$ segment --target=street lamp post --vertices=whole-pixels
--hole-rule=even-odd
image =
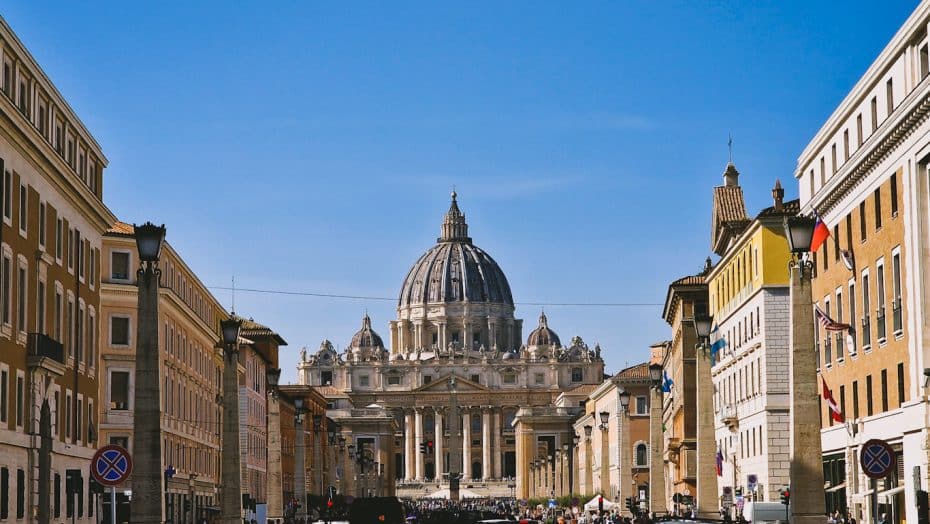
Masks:
[[[322,500],[324,489],[323,447],[321,438],[323,421],[323,415],[315,414],[312,418],[312,426],[314,438],[314,457],[315,467],[318,471],[318,476],[319,482],[318,489]]]
[[[561,449],[556,449],[554,455],[554,462],[553,475],[552,490],[557,497],[562,494],[563,485],[561,472],[562,468],[563,457]]]
[[[137,339],[135,359],[135,372],[133,434],[134,469],[132,479],[133,488],[132,521],[142,523],[163,523],[165,519],[164,496],[166,487],[162,465],[162,452],[158,333],[158,290],[161,273],[158,264],[165,235],[165,226],[156,226],[148,222],[140,226],[133,226],[141,266],[137,272]]]
[[[620,469],[618,493],[621,502],[631,495],[632,473],[631,469],[630,429],[629,406],[631,398],[630,392],[622,388],[618,393],[619,413],[619,421],[620,425],[618,446],[619,450],[619,465]]]
[[[575,489],[577,489],[580,484],[580,480],[577,473],[579,467],[580,459],[579,455],[580,451],[579,445],[580,437],[577,433],[572,433],[572,445],[573,449],[571,455],[571,459],[569,466],[570,470],[569,475],[569,496],[575,496]]]
[[[811,217],[797,216],[785,218],[785,227],[792,255],[790,270],[791,335],[790,384],[790,465],[789,469],[790,487],[790,523],[795,524],[820,523],[824,522],[825,502],[823,491],[822,447],[820,431],[820,417],[816,355],[814,349],[814,331],[812,289],[812,275],[813,265],[804,255],[809,252],[816,221]]]
[[[560,496],[570,496],[571,494],[569,479],[569,465],[570,459],[569,448],[569,444],[563,442],[562,449],[562,462],[560,471],[561,483],[561,489]]]
[[[301,398],[294,398],[295,416],[295,431],[296,435],[295,458],[295,498],[297,499],[298,507],[296,514],[298,522],[303,522],[307,517],[306,482],[305,475],[306,471],[305,450],[304,413],[305,413],[304,400]]]
[[[717,478],[715,470],[712,466],[716,459],[716,441],[714,433],[713,410],[713,387],[711,369],[709,339],[712,328],[713,320],[710,316],[695,314],[693,318],[693,324],[699,342],[696,357],[696,374],[697,404],[696,408],[697,442],[697,490],[695,503],[698,517],[705,518],[718,518]]]
[[[223,480],[222,519],[225,524],[239,524],[242,520],[241,485],[239,430],[238,393],[238,342],[241,325],[241,319],[235,317],[221,321],[222,340],[224,347],[223,402],[222,476]]]
[[[610,413],[606,411],[599,412],[600,420],[599,428],[601,431],[601,449],[600,486],[601,496],[609,498],[610,494],[609,463],[609,433],[608,435]]]
[[[266,368],[266,374],[268,405],[268,479],[266,488],[268,519],[270,524],[283,524],[284,514],[282,479],[281,432],[280,409],[278,394],[278,386],[281,372],[281,368]]]
[[[663,452],[664,445],[662,428],[663,408],[662,384],[663,368],[661,364],[653,363],[649,367],[649,375],[651,383],[650,398],[650,422],[649,426],[650,434],[649,487],[649,510],[653,513],[662,513],[667,512],[665,494],[665,482]]]

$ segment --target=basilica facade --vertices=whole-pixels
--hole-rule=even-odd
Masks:
[[[314,388],[328,398],[328,416],[339,423],[345,436],[359,449],[368,448],[380,464],[376,469],[387,482],[403,484],[443,483],[450,470],[467,483],[491,483],[524,475],[530,459],[517,451],[514,423],[522,409],[553,407],[573,396],[571,392],[602,383],[604,368],[600,347],[591,348],[578,336],[565,345],[549,324],[545,314],[540,314],[536,327],[523,339],[523,321],[515,317],[515,307],[508,280],[499,265],[470,239],[465,218],[452,192],[452,203],[444,218],[437,243],[416,261],[404,279],[397,304],[397,317],[388,324],[389,344],[375,331],[367,314],[345,350],[338,353],[331,342],[324,340],[317,351],[302,350],[298,367],[298,383]],[[389,426],[366,424],[380,418],[393,421]],[[540,435],[540,442],[556,442],[551,436]]]

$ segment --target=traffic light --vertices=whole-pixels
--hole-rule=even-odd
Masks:
[[[427,447],[429,452],[432,452],[434,448],[434,444],[433,440],[428,440],[427,443]]]
[[[604,508],[604,503],[603,505],[604,499],[603,501],[603,496],[599,496],[598,499],[598,510],[599,512],[603,512]]]
[[[426,442],[421,442],[419,446],[420,446],[420,453],[422,454],[426,454],[427,452],[427,446]]]
[[[790,488],[786,487],[780,491],[780,497],[781,503],[785,505],[789,505],[790,499]]]

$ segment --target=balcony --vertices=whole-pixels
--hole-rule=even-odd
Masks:
[[[732,431],[736,431],[739,425],[739,421],[737,407],[731,404],[728,404],[721,407],[720,414],[720,421]]]
[[[41,368],[56,375],[61,376],[65,372],[64,349],[62,344],[49,336],[39,333],[29,333],[27,345],[27,365],[31,368]]]

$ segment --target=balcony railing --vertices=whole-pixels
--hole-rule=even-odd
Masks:
[[[824,346],[824,364],[827,365],[831,364],[833,360],[832,355],[832,339],[829,334],[825,337]]]
[[[865,349],[869,348],[871,344],[871,328],[870,319],[868,315],[864,315],[862,318],[862,331],[861,344],[864,350]]]
[[[29,333],[28,337],[28,352],[29,356],[38,357],[43,357],[51,359],[59,363],[64,364],[64,348],[61,343],[45,334],[39,333]]]
[[[835,334],[836,353],[837,361],[845,359],[845,331]]]
[[[877,309],[877,336],[880,341],[886,339],[886,321],[885,308],[886,307],[882,306]]]
[[[901,303],[901,298],[899,297],[894,299],[892,306],[893,314],[893,332],[896,334],[900,333],[903,329],[903,323]]]
[[[721,407],[720,414],[720,419],[723,424],[732,429],[738,425],[738,413],[736,405],[726,404]]]

